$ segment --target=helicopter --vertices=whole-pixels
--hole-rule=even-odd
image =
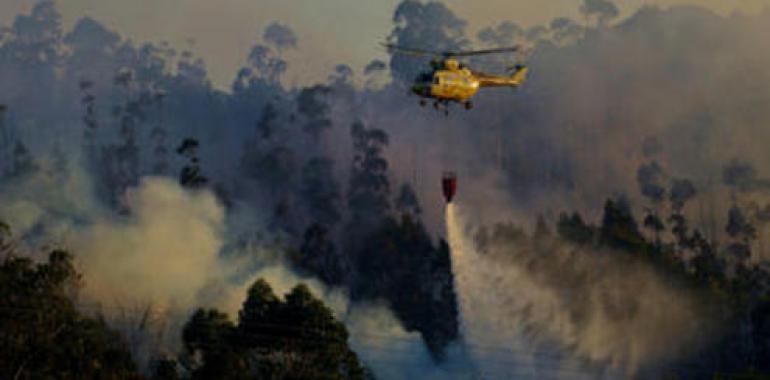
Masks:
[[[437,110],[441,104],[447,106],[452,102],[463,104],[466,109],[470,109],[474,106],[471,100],[481,87],[520,87],[526,79],[528,68],[522,64],[517,64],[509,68],[511,76],[494,75],[471,70],[456,58],[489,54],[513,53],[521,50],[519,46],[470,51],[433,51],[404,47],[393,44],[383,44],[389,51],[418,56],[432,56],[430,71],[419,75],[411,87],[411,92],[421,97],[420,105],[425,106],[429,99],[433,99],[433,105]]]

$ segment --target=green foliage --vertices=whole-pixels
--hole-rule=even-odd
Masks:
[[[365,372],[356,355],[348,346],[348,334],[344,325],[335,319],[330,309],[312,295],[307,286],[301,284],[292,289],[282,300],[276,296],[267,282],[260,278],[250,288],[238,316],[238,325],[233,324],[226,315],[215,310],[197,310],[184,327],[183,338],[188,356],[198,359],[193,372],[194,379],[343,379],[364,379]]]
[[[213,378],[234,379],[249,379],[248,366],[246,360],[233,342],[237,337],[236,328],[227,315],[216,310],[198,309],[184,326],[182,337],[187,353],[196,355],[203,363],[192,371],[192,379],[209,379]]]
[[[10,255],[4,258],[0,267],[0,347],[0,379],[140,379],[139,375],[125,344],[116,333],[108,328],[103,320],[86,317],[79,313],[71,298],[78,289],[80,278],[74,268],[71,255],[63,251],[55,251],[50,254],[47,262],[36,264],[31,260]]]

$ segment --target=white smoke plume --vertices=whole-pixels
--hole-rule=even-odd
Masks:
[[[505,362],[510,370],[505,376],[537,378],[626,378],[640,370],[654,369],[670,360],[695,352],[705,342],[704,331],[713,332],[704,309],[696,295],[668,283],[650,267],[639,262],[624,261],[611,252],[590,252],[557,242],[538,252],[529,244],[520,241],[493,247],[482,253],[472,239],[469,216],[451,204],[447,209],[447,232],[452,252],[453,267],[462,317],[461,326],[464,337],[482,369],[489,355]]]
[[[406,332],[386,304],[352,304],[343,290],[328,287],[316,279],[299,275],[291,270],[282,253],[258,246],[237,247],[238,252],[222,254],[232,248],[230,242],[244,227],[228,219],[237,218],[240,223],[243,215],[228,214],[212,192],[205,190],[189,191],[170,178],[144,177],[137,187],[129,189],[125,198],[127,215],[117,215],[101,207],[92,194],[88,175],[73,165],[66,176],[58,176],[44,164],[41,170],[17,181],[3,183],[0,189],[0,219],[8,223],[18,238],[32,242],[24,251],[42,259],[46,246],[63,246],[73,253],[85,281],[78,302],[84,313],[103,315],[127,340],[136,360],[145,368],[157,354],[173,355],[181,349],[181,327],[197,307],[216,307],[235,319],[251,284],[260,277],[268,281],[279,296],[285,294],[301,282],[308,285],[314,295],[320,298],[349,329],[351,346],[365,364],[379,379],[402,379],[406,378],[447,379],[471,366],[462,360],[460,353],[449,350],[449,355],[458,356],[448,368],[437,367],[418,333]]]

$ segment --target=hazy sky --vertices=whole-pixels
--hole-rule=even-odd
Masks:
[[[392,12],[400,0],[91,0],[59,0],[58,4],[64,18],[65,27],[69,27],[80,17],[88,15],[136,41],[158,42],[166,40],[180,47],[195,41],[191,49],[206,60],[210,76],[218,87],[228,87],[238,68],[244,60],[251,46],[258,42],[265,25],[274,20],[290,25],[298,34],[299,50],[285,54],[290,64],[287,84],[300,84],[325,79],[335,64],[345,62],[358,71],[373,58],[386,58],[379,45],[390,32]],[[469,31],[473,32],[482,26],[508,19],[523,25],[546,22],[557,16],[577,17],[580,0],[444,0],[461,17],[470,21]],[[616,0],[625,15],[645,4],[668,6],[678,4],[695,4],[707,6],[725,15],[734,11],[755,12],[770,4],[770,0]],[[0,24],[8,25],[17,13],[28,11],[37,0],[0,0]]]

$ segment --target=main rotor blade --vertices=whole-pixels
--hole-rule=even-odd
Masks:
[[[520,50],[520,46],[515,46],[509,47],[487,49],[471,51],[463,51],[455,52],[449,51],[441,53],[446,57],[456,57],[469,56],[489,54],[496,54],[501,53],[516,52]]]
[[[418,56],[431,56],[448,58],[451,57],[460,57],[480,55],[516,52],[521,50],[520,46],[487,49],[471,51],[441,51],[443,52],[411,48],[404,47],[393,44],[385,44],[384,42],[383,46],[387,48],[391,52],[396,51],[401,53]]]
[[[409,48],[398,46],[394,44],[385,44],[384,42],[383,46],[387,48],[389,52],[397,52],[409,55],[420,56],[442,56],[444,53],[432,51],[419,49]]]

